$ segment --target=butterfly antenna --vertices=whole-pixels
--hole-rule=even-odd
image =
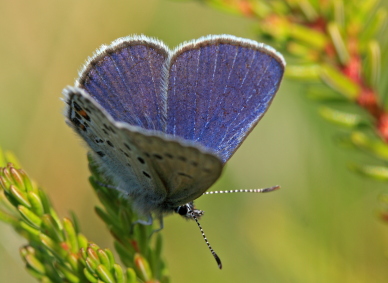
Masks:
[[[265,193],[270,192],[281,188],[277,185],[272,187],[259,189],[251,189],[247,190],[247,189],[234,190],[216,191],[211,191],[203,193],[205,195],[215,194],[232,193],[242,193],[240,192],[249,193]]]
[[[219,269],[222,269],[222,263],[220,259],[216,253],[212,248],[208,240],[207,239],[205,234],[196,216],[195,216],[193,211],[190,211],[192,217],[196,222],[206,243],[208,247],[216,261],[218,265]]]

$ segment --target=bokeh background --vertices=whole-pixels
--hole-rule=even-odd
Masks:
[[[219,271],[195,224],[174,216],[166,217],[163,233],[165,245],[164,254],[173,282],[388,282],[388,227],[378,219],[379,196],[386,191],[386,185],[362,178],[345,169],[349,162],[362,161],[368,157],[335,146],[334,141],[338,131],[318,117],[315,104],[305,98],[303,84],[285,80],[268,113],[229,162],[223,175],[213,189],[220,190],[257,188],[281,184],[282,190],[273,193],[261,195],[244,194],[205,196],[197,200],[197,206],[207,212],[201,223],[209,240],[223,261],[224,269]],[[229,34],[257,40],[255,23],[248,19],[220,12],[195,2],[160,0],[135,1],[79,0],[55,1],[0,0],[0,146],[15,152],[25,169],[49,194],[61,217],[67,216],[73,210],[79,217],[83,233],[101,247],[112,247],[112,239],[94,212],[94,206],[98,203],[87,181],[88,175],[85,148],[78,137],[65,125],[62,113],[61,91],[67,85],[72,85],[83,62],[100,45],[129,34],[144,34],[156,37],[173,47],[181,42],[209,34]],[[25,271],[17,250],[25,242],[6,225],[0,222],[0,282],[36,282]]]

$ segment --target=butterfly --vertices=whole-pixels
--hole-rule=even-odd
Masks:
[[[175,212],[189,219],[194,219],[204,234],[197,220],[203,215],[203,211],[195,208],[193,201],[205,193],[220,176],[224,166],[268,109],[279,87],[284,73],[285,61],[282,55],[267,45],[229,35],[212,35],[183,43],[171,51],[162,41],[141,35],[120,38],[107,45],[103,45],[89,58],[80,72],[74,87],[66,87],[63,92],[66,104],[65,114],[68,125],[81,136],[91,150],[98,164],[119,190],[130,198],[136,211],[145,216],[155,215],[162,222],[163,215]],[[207,244],[221,269],[221,262],[205,238]]]

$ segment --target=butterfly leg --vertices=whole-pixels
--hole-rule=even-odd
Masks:
[[[161,217],[158,218],[159,222],[160,225],[158,229],[154,229],[151,233],[149,237],[150,238],[156,233],[160,231],[164,228],[163,219],[162,215]]]
[[[159,228],[152,231],[152,234],[157,232],[161,231],[164,227],[163,217],[161,215],[158,220],[159,220],[159,224],[160,224]]]
[[[145,225],[148,226],[153,224],[153,219],[150,213],[149,215],[148,213],[147,220],[145,220],[139,219],[132,223],[131,226],[130,232],[132,235],[134,227],[137,224]]]

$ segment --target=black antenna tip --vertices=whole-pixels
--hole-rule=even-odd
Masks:
[[[271,188],[266,188],[262,190],[263,193],[268,192],[269,192],[280,189],[280,187],[278,184],[277,186],[269,187]]]
[[[222,269],[222,263],[220,259],[216,253],[213,253],[213,255],[218,265],[219,269]]]

